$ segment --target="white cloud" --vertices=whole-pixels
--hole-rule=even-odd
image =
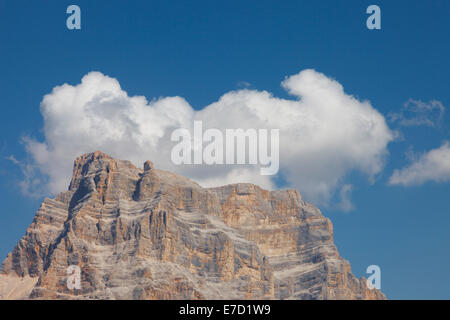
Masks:
[[[35,192],[36,189],[40,188],[42,182],[39,178],[39,174],[37,172],[37,168],[32,164],[17,160],[12,154],[5,158],[10,161],[21,169],[23,176],[23,180],[19,182],[19,186],[23,194],[29,197],[34,198],[38,197],[41,195]]]
[[[432,127],[439,126],[443,118],[445,108],[441,102],[436,100],[432,100],[427,103],[417,100],[409,99],[404,105],[399,113],[390,113],[388,116],[391,122],[396,122],[403,126],[428,126]]]
[[[354,206],[350,199],[352,191],[353,191],[353,186],[349,184],[344,184],[339,191],[340,201],[337,205],[337,206],[340,210],[348,212],[354,209]]]
[[[247,181],[269,188],[274,188],[274,182],[270,176],[261,176],[256,167],[244,166],[174,166],[170,160],[170,151],[175,143],[170,141],[171,132],[178,127],[191,128],[194,120],[202,120],[205,128],[270,128],[280,129],[280,169],[288,185],[299,189],[309,200],[319,204],[326,204],[343,184],[347,173],[356,170],[372,178],[382,169],[387,145],[393,138],[384,118],[368,101],[361,101],[345,93],[339,83],[313,70],[305,70],[284,80],[281,85],[296,98],[291,100],[278,98],[266,91],[243,89],[226,93],[217,101],[198,111],[193,110],[186,100],[180,97],[167,97],[149,102],[142,96],[129,97],[121,88],[117,80],[94,71],[84,76],[80,84],[74,86],[66,84],[54,88],[52,92],[45,96],[41,104],[41,112],[44,118],[45,141],[27,140],[26,147],[32,158],[33,165],[38,167],[42,175],[48,177],[47,191],[53,193],[63,190],[67,187],[71,175],[73,160],[82,153],[100,150],[118,158],[130,160],[140,167],[147,158],[153,160],[156,167],[171,170],[194,179],[205,185],[220,185],[229,183]]]
[[[248,88],[252,85],[249,82],[245,81],[238,81],[237,83],[237,87],[240,88]]]
[[[390,185],[405,185],[403,186],[419,185],[428,181],[441,182],[445,182],[450,181],[450,149],[449,142],[445,142],[440,148],[433,149],[422,155],[410,165],[400,170],[395,170],[389,181]]]

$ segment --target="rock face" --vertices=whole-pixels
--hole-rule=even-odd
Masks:
[[[333,242],[332,224],[318,209],[302,200],[300,193],[295,190],[268,191],[251,184],[237,184],[214,188],[203,188],[193,181],[166,171],[157,170],[149,160],[144,165],[144,170],[137,168],[127,161],[117,160],[100,152],[95,152],[78,157],[74,164],[73,176],[68,191],[61,193],[54,199],[45,199],[26,233],[2,264],[0,283],[17,293],[0,292],[0,298],[10,296],[35,299],[385,299],[379,290],[367,288],[365,279],[357,279],[352,275],[349,263],[340,257]],[[81,269],[81,287],[77,289],[67,287],[67,268],[73,264]],[[27,286],[16,283],[26,279]]]

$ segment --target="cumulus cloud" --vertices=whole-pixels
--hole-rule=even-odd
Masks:
[[[82,153],[100,150],[118,158],[130,160],[140,167],[146,159],[152,159],[158,168],[170,170],[189,177],[206,186],[219,185],[237,182],[252,182],[267,188],[276,188],[277,177],[260,175],[257,165],[220,165],[205,166],[185,165],[175,166],[170,159],[170,152],[175,143],[170,140],[171,133],[178,128],[187,128],[191,130],[195,120],[202,120],[204,128],[280,129],[280,171],[286,186],[298,188],[307,199],[318,204],[327,204],[336,192],[343,186],[346,174],[352,171],[358,171],[372,178],[382,170],[387,150],[387,144],[394,138],[384,118],[368,101],[361,101],[345,93],[341,84],[313,70],[305,70],[284,80],[281,85],[295,98],[291,99],[280,99],[265,91],[243,89],[226,93],[217,101],[199,110],[194,110],[183,97],[167,97],[149,101],[143,96],[129,96],[121,88],[117,80],[97,72],[92,72],[84,76],[80,84],[74,85],[65,84],[54,88],[41,102],[41,110],[44,120],[45,141],[27,140],[26,148],[32,159],[32,163],[43,177],[47,177],[46,192],[55,193],[66,189],[70,178],[74,158]],[[352,190],[344,187],[344,196]]]
[[[411,163],[409,166],[399,170],[395,170],[389,181],[390,185],[402,185],[407,186],[416,185],[420,185],[428,181],[441,182],[445,182],[450,181],[450,149],[449,142],[445,142],[440,148],[430,150]]]
[[[432,100],[427,103],[419,100],[409,99],[403,106],[399,113],[389,113],[388,115],[390,122],[396,122],[402,126],[427,126],[434,127],[439,126],[443,118],[445,108],[441,102],[436,100]]]

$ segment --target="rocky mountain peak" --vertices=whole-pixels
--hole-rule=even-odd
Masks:
[[[136,168],[131,162],[115,159],[98,151],[78,157],[75,161],[73,174],[68,191],[62,192],[54,199],[45,199],[26,233],[3,263],[0,278],[0,296],[11,297],[54,299],[385,299],[379,290],[368,288],[364,279],[357,279],[352,275],[349,263],[340,257],[333,241],[332,223],[316,207],[304,201],[297,190],[265,190],[255,185],[242,183],[213,188],[204,188],[189,179],[169,172],[156,169],[151,161],[146,161],[142,169]],[[75,265],[81,272],[81,288],[72,290],[67,287],[67,269]]]
[[[148,160],[146,162],[145,160],[144,167],[144,171],[146,172],[152,170],[154,167],[153,162],[152,162]]]

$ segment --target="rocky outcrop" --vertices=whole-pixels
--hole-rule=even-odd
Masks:
[[[303,200],[299,192],[295,190],[268,191],[251,184],[237,184],[214,188],[203,188],[193,181],[172,173],[155,169],[153,163],[146,161],[143,171],[127,161],[117,160],[100,152],[82,155],[75,161],[72,179],[68,191],[61,193],[54,199],[45,199],[26,233],[2,264],[0,283],[10,281],[3,288],[23,288],[13,281],[27,281],[19,296],[0,292],[3,297],[26,297],[34,299],[385,299],[379,290],[367,288],[365,279],[357,279],[352,275],[349,263],[340,257],[333,241],[332,224],[318,209]],[[81,285],[79,289],[67,287],[67,268],[74,265],[81,269]]]

